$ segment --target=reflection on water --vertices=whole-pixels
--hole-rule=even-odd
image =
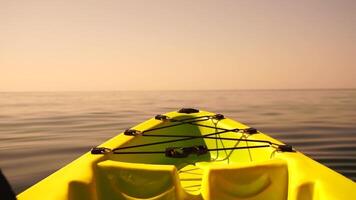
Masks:
[[[55,171],[90,149],[124,130],[157,114],[168,112],[184,107],[193,107],[219,113],[254,127],[274,137],[294,146],[299,150],[350,178],[356,181],[356,90],[261,90],[259,91],[195,91],[115,92],[65,92],[43,93],[0,93],[0,166],[9,179],[17,193],[21,191]]]

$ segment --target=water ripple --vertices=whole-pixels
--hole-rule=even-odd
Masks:
[[[284,142],[292,145],[305,154],[350,178],[356,181],[356,90],[297,90],[293,91],[283,90],[259,91],[168,91],[94,92],[0,93],[0,166],[7,176],[17,192],[21,191],[52,173],[80,155],[88,151],[92,147],[114,136],[118,133],[158,114],[176,110],[182,107],[196,107],[201,109],[219,113],[254,127]]]

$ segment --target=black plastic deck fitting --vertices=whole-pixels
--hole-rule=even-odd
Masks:
[[[198,109],[190,108],[183,108],[179,110],[178,113],[184,113],[188,114],[195,113],[199,113],[199,110]]]
[[[155,119],[158,120],[165,121],[169,120],[169,117],[165,115],[159,114],[155,116]]]
[[[277,150],[283,152],[295,152],[295,151],[291,145],[279,145]]]
[[[95,147],[91,149],[91,154],[106,154],[112,152],[111,149],[103,147]]]
[[[124,135],[131,136],[143,135],[142,134],[142,132],[138,130],[132,129],[128,129],[124,131]]]
[[[213,116],[214,119],[221,120],[225,118],[225,116],[221,114],[217,114]]]
[[[208,152],[208,148],[204,145],[196,145],[198,146],[186,147],[170,147],[166,148],[165,155],[166,157],[177,158],[183,158],[187,157],[191,154],[195,154],[199,156],[200,155],[205,154]]]
[[[251,135],[254,134],[258,133],[258,130],[254,128],[251,127],[246,129],[245,128],[244,132]]]

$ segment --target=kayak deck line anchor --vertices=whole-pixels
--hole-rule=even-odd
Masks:
[[[166,121],[170,121],[170,118],[168,116],[160,114],[159,114],[155,116],[155,119],[158,120],[165,122]]]
[[[183,108],[179,110],[178,113],[183,113],[188,114],[197,113],[201,112],[197,109],[191,108]]]
[[[278,145],[276,149],[277,151],[282,152],[296,152],[292,146],[290,145]]]
[[[139,136],[143,134],[143,132],[138,130],[132,129],[128,129],[124,131],[124,135],[129,136]]]
[[[241,128],[240,132],[250,134],[248,135],[258,134],[259,133],[257,129],[256,128],[248,127],[250,128],[242,129]]]
[[[225,119],[225,116],[221,114],[217,114],[211,117],[213,119],[220,120]]]
[[[204,145],[196,145],[198,146],[186,147],[172,147],[166,148],[165,152],[165,156],[167,157],[176,158],[183,158],[187,157],[191,154],[195,154],[199,156],[199,155],[206,154],[208,151],[207,147]]]
[[[102,147],[95,147],[91,149],[91,154],[107,154],[112,153],[112,150],[108,148]]]

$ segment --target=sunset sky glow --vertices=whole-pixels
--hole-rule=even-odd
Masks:
[[[252,89],[343,88],[356,88],[356,1],[301,0],[295,1],[282,0],[270,1],[185,1],[155,0],[151,1],[89,0],[0,0],[0,91],[32,91],[111,90],[173,90]]]

